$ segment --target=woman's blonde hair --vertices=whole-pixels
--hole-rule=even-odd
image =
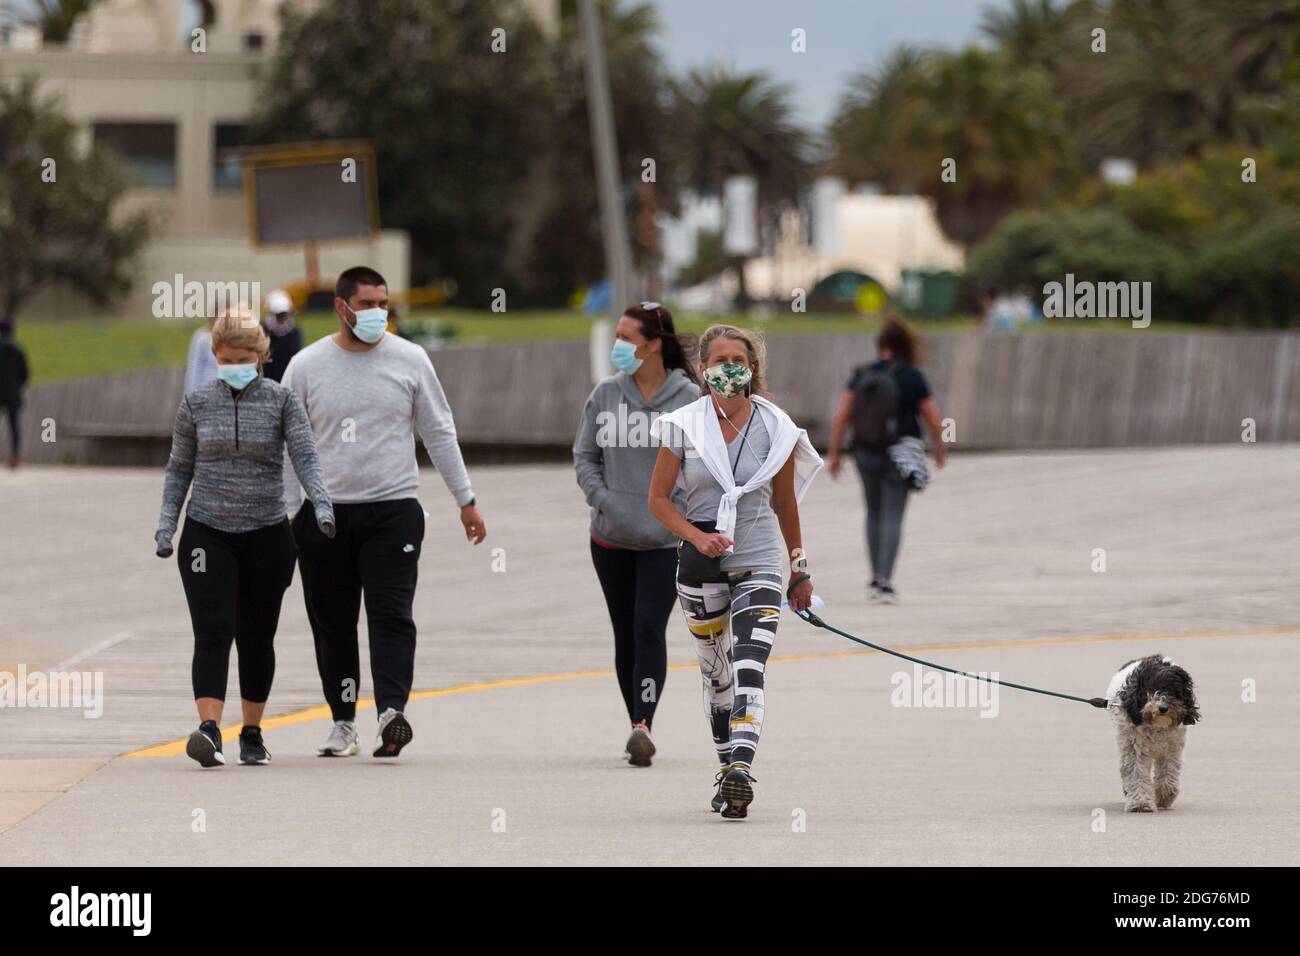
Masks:
[[[761,333],[726,324],[719,324],[710,327],[701,336],[698,343],[698,357],[701,364],[706,363],[712,342],[718,339],[725,339],[743,342],[750,357],[752,372],[751,380],[745,394],[767,396],[765,381],[766,349],[765,341]],[[701,385],[701,394],[708,394],[708,385]]]
[[[270,345],[269,337],[263,329],[260,323],[247,306],[239,306],[225,311],[215,320],[211,332],[212,346],[214,353],[225,345],[233,348],[253,351],[257,353],[259,367],[265,363],[269,357]]]

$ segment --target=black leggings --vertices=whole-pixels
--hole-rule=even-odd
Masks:
[[[237,645],[240,697],[252,703],[264,703],[269,696],[275,665],[273,642],[284,592],[292,580],[296,550],[288,521],[242,533],[223,532],[186,517],[176,554],[196,639],[191,673],[195,698],[225,699],[231,644]]]
[[[615,665],[618,681],[630,721],[634,724],[643,720],[650,726],[665,683],[667,666],[666,627],[676,599],[676,550],[672,548],[645,550],[617,549],[605,547],[591,541],[592,558],[606,601],[615,639]]]
[[[412,686],[417,632],[412,612],[425,524],[423,508],[415,498],[368,503],[335,503],[337,533],[333,539],[325,538],[316,525],[313,505],[307,500],[293,522],[308,618],[312,629],[323,692],[335,720],[355,720],[360,683],[358,620],[363,597],[367,616],[371,669],[377,712],[405,709]]]

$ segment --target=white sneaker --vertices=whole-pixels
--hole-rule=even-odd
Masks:
[[[355,755],[359,752],[359,738],[354,721],[340,720],[334,722],[331,732],[325,744],[318,748],[318,756],[325,757],[343,757]]]

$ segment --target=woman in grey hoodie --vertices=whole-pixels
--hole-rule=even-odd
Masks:
[[[598,383],[585,404],[573,450],[577,479],[591,508],[590,552],[606,600],[615,639],[615,670],[632,729],[626,747],[630,764],[649,767],[655,748],[650,735],[654,713],[664,685],[667,666],[666,626],[676,600],[676,538],[648,513],[647,497],[658,449],[650,434],[650,423],[661,414],[698,400],[701,389],[669,311],[657,303],[648,302],[628,308],[619,319],[611,359],[620,372]]]
[[[334,534],[333,506],[322,477],[314,438],[303,404],[291,390],[259,374],[269,354],[269,338],[249,311],[243,310],[217,318],[212,330],[212,347],[219,377],[184,396],[177,412],[155,543],[158,557],[169,558],[181,506],[190,492],[177,558],[195,637],[191,679],[201,726],[189,738],[186,753],[205,767],[225,764],[220,731],[231,645],[237,645],[243,722],[240,738],[240,763],[262,765],[271,761],[261,736],[260,721],[271,686],[275,662],[273,644],[283,594],[291,580],[297,551],[282,502],[282,464],[286,447],[293,466],[314,504],[316,521],[326,537]]]

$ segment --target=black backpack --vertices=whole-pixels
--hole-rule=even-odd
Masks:
[[[855,388],[852,410],[853,444],[883,450],[894,444],[897,439],[897,432],[899,409],[899,388],[895,377],[896,363],[890,362],[880,369],[865,372]]]

